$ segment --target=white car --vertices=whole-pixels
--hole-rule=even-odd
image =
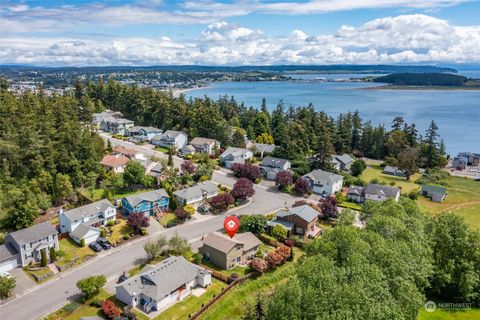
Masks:
[[[6,271],[1,273],[0,272],[0,277],[10,278],[12,277],[10,273]]]

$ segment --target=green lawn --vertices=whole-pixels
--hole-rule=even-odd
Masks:
[[[356,211],[360,211],[362,208],[362,206],[360,204],[345,200],[340,203],[338,203],[338,207],[346,208],[347,209],[351,209]]]
[[[202,265],[203,265],[209,268],[220,272],[224,274],[229,276],[234,273],[236,273],[241,277],[251,272],[252,270],[248,267],[238,266],[234,268],[230,269],[227,270],[217,266],[210,262],[208,262],[202,261]]]
[[[116,220],[121,222],[110,227],[109,228],[112,232],[112,233],[108,238],[108,239],[111,243],[115,243],[121,239],[126,235],[128,235],[133,232],[133,229],[127,224],[127,220],[122,219],[118,219]]]
[[[159,222],[162,226],[166,227],[168,223],[172,221],[176,221],[177,219],[177,217],[172,213],[168,213],[162,217],[159,221]]]
[[[427,312],[424,310],[421,311],[417,319],[418,320],[475,320],[480,319],[480,308],[476,308],[463,311],[454,311],[440,310],[436,310],[432,312]]]
[[[60,249],[65,255],[55,263],[59,265],[64,265],[71,261],[74,257],[79,257],[77,264],[81,264],[84,258],[90,255],[96,255],[89,247],[81,247],[77,245],[74,241],[69,238],[59,240],[59,245]]]
[[[248,301],[253,301],[258,293],[272,292],[274,288],[286,282],[295,273],[295,269],[294,263],[288,261],[287,263],[273,271],[268,272],[257,278],[247,280],[233,289],[228,293],[205,313],[201,318],[203,320],[214,320],[221,319],[226,320],[237,319],[241,319]],[[304,253],[295,247],[295,261]]]
[[[104,192],[105,190],[101,188],[96,188],[92,190],[86,190],[80,191],[83,195],[93,201],[97,201],[102,199],[105,198]],[[121,190],[116,192],[115,195],[115,199],[123,198],[132,195],[141,193],[152,190],[153,189],[141,189],[137,190]]]
[[[414,190],[420,190],[420,186],[414,183],[417,179],[421,177],[420,172],[411,177],[410,181],[406,181],[405,177],[400,177],[383,174],[383,168],[377,164],[369,163],[369,167],[363,172],[360,178],[368,183],[373,179],[378,179],[379,181],[389,185],[392,182],[394,182],[396,187],[400,187],[403,193],[408,193]]]
[[[480,229],[480,204],[475,204],[473,205],[468,205],[449,210],[446,212],[451,212],[460,216],[462,216],[469,225],[475,228]]]
[[[168,148],[162,147],[157,147],[156,146],[155,151],[163,153],[167,153],[168,155],[169,150]]]

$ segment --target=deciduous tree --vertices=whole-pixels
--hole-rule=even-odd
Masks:
[[[251,197],[255,194],[255,191],[253,187],[253,183],[249,180],[245,178],[240,178],[234,185],[231,193],[236,200],[243,200],[247,199]]]
[[[132,227],[134,233],[139,234],[140,234],[142,228],[145,228],[149,226],[148,216],[147,218],[144,213],[140,212],[133,212],[128,215],[128,225]]]

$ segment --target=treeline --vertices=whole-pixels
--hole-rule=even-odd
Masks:
[[[401,85],[424,86],[463,86],[467,81],[469,79],[463,76],[446,73],[396,73],[380,77],[374,78],[373,81],[374,82],[386,83],[394,85]]]
[[[427,300],[476,306],[480,300],[480,232],[469,229],[462,217],[451,214],[443,214],[433,218],[424,214],[412,200],[402,198],[399,203],[389,200],[383,203],[366,203],[364,210],[368,222],[363,230],[352,226],[351,213],[342,213],[340,219],[341,223],[310,243],[306,249],[306,255],[296,263],[295,275],[286,283],[278,287],[272,295],[249,298],[243,320],[266,319],[270,320],[337,319],[406,319],[415,320]]]
[[[2,228],[20,229],[31,225],[39,212],[72,196],[74,189],[86,184],[93,185],[103,169],[99,163],[104,153],[104,145],[101,138],[90,131],[85,121],[89,121],[90,110],[83,109],[74,96],[56,96],[48,97],[43,94],[26,93],[16,97],[7,90],[7,84],[3,79],[0,83],[0,220]]]
[[[269,113],[264,99],[259,108],[249,107],[237,102],[233,97],[222,96],[216,101],[207,97],[192,99],[187,99],[183,96],[176,98],[172,94],[133,86],[121,85],[113,81],[106,83],[101,81],[97,84],[90,82],[86,84],[76,83],[75,97],[83,104],[85,109],[106,108],[119,111],[139,125],[149,125],[164,129],[183,130],[191,137],[199,136],[218,139],[223,146],[245,147],[245,136],[250,140],[266,143],[275,143],[278,147],[275,152],[276,156],[294,160],[297,166],[309,170],[306,165],[306,158],[316,155],[313,167],[327,167],[330,156],[335,153],[340,154],[347,153],[379,159],[396,156],[407,147],[413,147],[419,150],[420,165],[430,167],[440,166],[444,164],[445,148],[438,135],[438,129],[434,121],[423,138],[418,132],[414,123],[408,124],[400,117],[394,119],[390,128],[362,120],[358,111],[341,114],[335,119],[324,112],[315,110],[313,105],[298,107],[286,107],[281,103]]]

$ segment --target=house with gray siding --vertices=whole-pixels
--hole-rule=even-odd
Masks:
[[[218,185],[210,181],[203,181],[205,182],[200,182],[195,185],[191,187],[186,188],[173,192],[177,200],[178,206],[193,205],[198,205],[217,195],[218,195]]]
[[[434,202],[443,202],[447,195],[447,189],[443,187],[431,185],[422,185],[421,189],[420,194],[429,198]]]
[[[350,171],[351,166],[352,164],[355,160],[354,158],[347,154],[342,154],[344,155],[336,155],[332,156],[332,163],[333,165],[337,170]]]
[[[186,133],[179,131],[167,130],[162,134],[156,135],[151,139],[151,143],[156,146],[168,148],[172,148],[176,150],[181,149],[186,146],[188,141],[188,137]]]
[[[100,126],[100,130],[114,134],[128,135],[128,130],[134,126],[134,121],[122,118],[105,118],[101,121]]]
[[[155,190],[133,195],[123,198],[122,201],[123,212],[126,216],[134,212],[141,212],[148,216],[160,214],[168,210],[169,204],[170,199],[167,192],[163,188]]]
[[[406,175],[404,171],[399,169],[398,167],[392,166],[385,166],[383,173],[389,175],[402,177],[406,177]]]
[[[191,293],[193,289],[198,287],[205,288],[211,284],[211,273],[205,269],[189,262],[182,256],[172,256],[155,265],[146,265],[139,274],[128,279],[119,284],[116,288],[116,298],[127,305],[135,307],[147,313],[151,311],[160,311],[188,297]]]
[[[381,202],[389,198],[391,198],[398,202],[400,195],[400,189],[396,187],[389,186],[377,184],[370,184],[366,186],[368,187],[356,186],[354,185],[350,186],[347,192],[347,197],[348,199],[358,203],[362,203],[368,200],[374,201]]]
[[[234,163],[243,163],[247,160],[252,158],[253,157],[253,153],[251,150],[242,148],[230,147],[229,147],[220,155],[219,160],[226,168],[231,168]]]
[[[229,237],[218,232],[214,232],[209,234],[204,238],[202,247],[199,249],[205,259],[210,262],[224,269],[230,269],[235,267],[240,264],[245,265],[252,259],[260,246],[261,242],[252,232],[238,233],[232,238]]]
[[[71,238],[77,243],[80,244],[83,238],[86,245],[97,240],[100,235],[100,231],[99,227],[106,225],[107,221],[115,220],[116,216],[116,208],[108,199],[104,199],[79,207],[65,211],[61,209],[59,212],[59,217],[60,233],[68,233]]]
[[[40,261],[41,257],[41,251],[45,251],[48,259],[52,246],[57,252],[59,249],[58,236],[58,232],[50,222],[44,222],[27,228],[10,233],[5,238],[5,244],[0,246],[0,271],[7,271],[19,266],[26,266],[31,262]]]
[[[263,158],[262,162],[261,162],[259,170],[265,178],[271,180],[275,180],[278,172],[285,170],[290,170],[291,168],[291,164],[289,160],[267,156],[267,157]]]
[[[314,170],[307,174],[302,177],[309,182],[311,191],[314,193],[324,195],[332,195],[341,190],[343,185],[343,176],[329,172],[318,169],[319,170]]]

